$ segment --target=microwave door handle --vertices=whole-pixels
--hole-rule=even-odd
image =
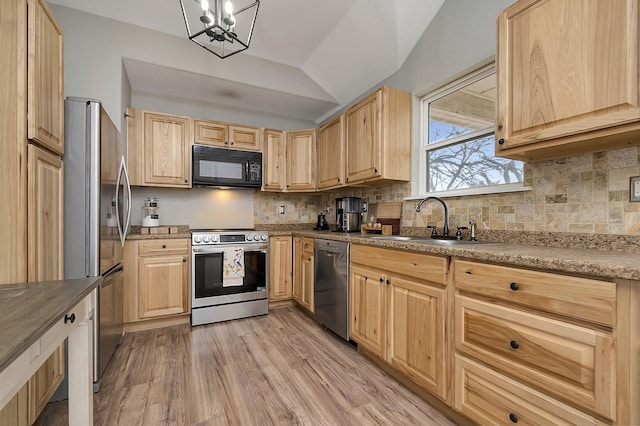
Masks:
[[[249,161],[245,162],[245,181],[249,182],[250,181],[249,168]]]

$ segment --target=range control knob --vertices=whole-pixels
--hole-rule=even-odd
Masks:
[[[262,233],[261,238],[262,241],[266,241],[267,239],[267,234],[263,234]]]
[[[253,237],[254,241],[258,241],[260,240],[260,236],[259,234],[255,234]]]
[[[209,243],[211,239],[212,238],[208,235],[204,235],[203,238],[203,242],[205,243]]]
[[[201,243],[202,241],[202,237],[199,235],[195,235],[193,239],[195,243]]]
[[[253,234],[248,234],[245,236],[245,240],[248,241],[252,241],[253,237]]]

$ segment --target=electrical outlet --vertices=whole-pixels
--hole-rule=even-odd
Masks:
[[[279,208],[279,214],[285,214],[285,207],[284,205],[280,205]]]
[[[630,177],[630,202],[640,202],[640,176]]]

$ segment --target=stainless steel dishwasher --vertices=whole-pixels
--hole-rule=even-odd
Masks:
[[[344,339],[349,341],[349,243],[345,242],[319,239],[314,240],[314,269],[315,273],[314,292],[314,316],[316,320]]]

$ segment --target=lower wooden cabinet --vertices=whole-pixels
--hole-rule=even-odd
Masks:
[[[293,248],[292,236],[275,236],[269,238],[269,301],[278,301],[287,300],[292,298],[293,258],[292,256]]]
[[[314,312],[314,244],[312,238],[294,237],[293,240],[293,289],[292,296],[295,301],[300,305],[311,312]]]
[[[443,400],[447,400],[449,362],[447,357],[449,353],[447,334],[447,290],[441,287],[442,283],[413,277],[415,270],[410,268],[429,268],[436,277],[445,277],[446,265],[442,257],[403,252],[402,275],[391,269],[384,269],[372,259],[392,259],[398,255],[398,251],[355,245],[351,246],[350,285],[350,336],[357,343],[384,360],[422,387]]]
[[[500,424],[553,425],[602,425],[606,424],[598,419],[573,408],[555,399],[522,384],[489,368],[462,356],[456,355],[455,360],[454,408],[467,417],[481,425]]]
[[[28,384],[25,384],[18,392],[0,411],[0,426],[29,426],[28,417]]]
[[[190,239],[160,239],[158,240],[148,240],[126,241],[124,252],[125,275],[124,306],[124,324],[148,320],[173,317],[190,313]]]

